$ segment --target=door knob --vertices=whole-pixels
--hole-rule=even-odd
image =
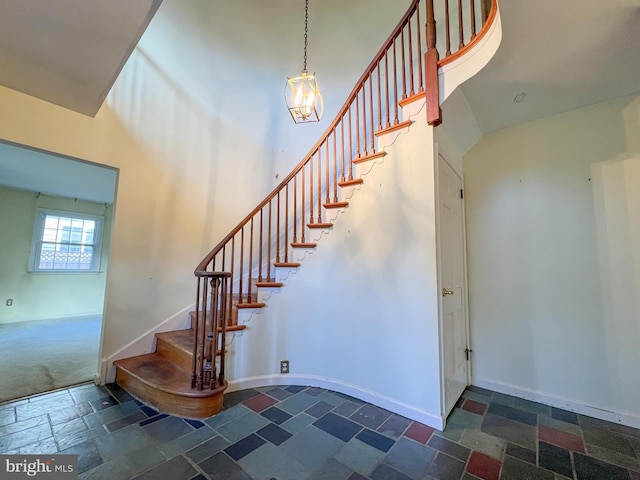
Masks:
[[[449,290],[445,288],[443,288],[442,293],[443,297],[450,295],[454,295],[454,291],[453,290]]]

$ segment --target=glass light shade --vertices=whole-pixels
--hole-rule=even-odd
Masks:
[[[323,110],[323,102],[315,74],[310,74],[304,70],[299,77],[288,78],[285,94],[285,98],[288,109],[295,123],[318,122],[322,116]]]

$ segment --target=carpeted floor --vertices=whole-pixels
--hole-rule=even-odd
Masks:
[[[49,320],[6,324],[0,325],[0,402],[44,392],[92,380],[97,371],[101,325],[100,315],[80,318]]]

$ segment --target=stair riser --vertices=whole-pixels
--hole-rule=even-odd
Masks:
[[[161,412],[185,418],[202,419],[210,417],[218,413],[222,410],[223,402],[223,390],[217,394],[209,397],[190,397],[180,396],[157,389],[150,385],[142,382],[125,370],[117,367],[116,376],[116,383],[126,390],[132,395],[139,400]]]
[[[192,363],[193,355],[192,353],[188,353],[172,344],[161,339],[157,338],[156,352],[174,363],[187,372],[192,370]]]

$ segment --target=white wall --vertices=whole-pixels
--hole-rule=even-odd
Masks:
[[[392,134],[381,140],[382,145],[392,141],[388,155],[372,164],[359,166],[358,175],[363,174],[364,183],[351,197],[345,213],[338,215],[331,230],[325,234],[319,234],[316,251],[307,255],[296,273],[288,276],[280,292],[271,295],[264,310],[252,317],[242,335],[236,338],[230,348],[229,378],[234,379],[232,388],[269,384],[308,381],[362,398],[438,428],[443,428],[440,381],[440,358],[438,324],[438,306],[433,128],[427,125],[423,109],[418,111],[410,133]],[[290,375],[279,376],[279,359],[290,359]]]
[[[286,78],[301,71],[304,9],[292,10],[290,1],[228,0],[214,3],[203,0],[165,0],[110,94],[109,100],[92,119],[0,86],[0,139],[118,168],[119,177],[107,291],[102,356],[107,358],[158,324],[183,313],[194,301],[195,282],[192,271],[207,251],[279,182],[318,138],[366,66],[410,3],[356,0],[347,5],[338,0],[317,2],[318,13],[310,12],[309,67],[318,72],[326,103],[325,119],[318,125],[294,125],[285,109],[283,91]]]
[[[473,383],[640,427],[640,299],[640,97],[630,96],[497,132],[482,140],[464,156],[469,272],[471,337],[473,352]]]
[[[113,206],[76,199],[52,196],[0,186],[0,266],[0,324],[26,321],[65,318],[89,315],[102,315],[104,302]],[[105,217],[102,231],[102,252],[99,272],[76,272],[72,273],[48,272],[28,272],[37,208],[44,208],[97,215]],[[5,306],[8,298],[13,300],[12,306]]]

